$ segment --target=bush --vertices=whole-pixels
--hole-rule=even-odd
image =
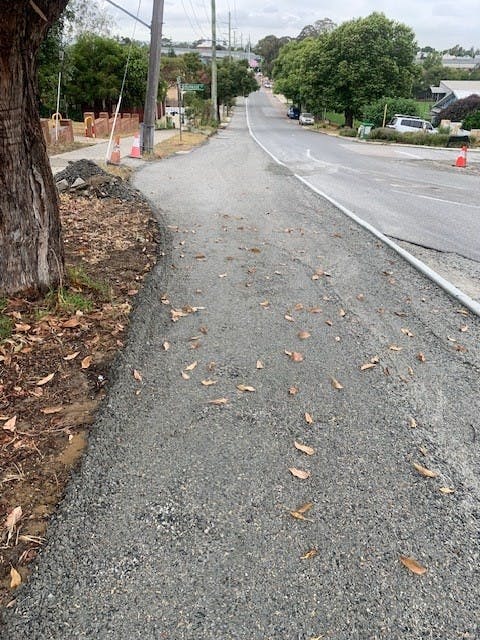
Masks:
[[[403,142],[408,144],[432,146],[446,146],[450,135],[441,133],[435,134],[430,134],[423,132],[401,133],[393,129],[387,128],[378,128],[372,130],[368,138],[371,140],[382,140],[390,142]]]
[[[480,129],[480,109],[469,114],[464,118],[463,123],[463,128],[468,130],[475,129]]]
[[[396,113],[415,116],[421,116],[421,115],[418,103],[414,99],[400,98],[384,97],[364,107],[364,119],[375,124],[376,127],[381,127],[383,123],[385,104],[387,104],[387,111],[386,122],[390,121]]]
[[[456,122],[461,122],[468,116],[480,110],[480,96],[476,95],[472,95],[468,97],[457,101],[440,112],[436,117],[439,122],[444,119]]]
[[[357,135],[357,130],[354,128],[344,127],[338,130],[338,132],[340,136],[349,137],[356,137]]]
[[[368,137],[371,140],[382,140],[394,142],[398,142],[401,138],[401,134],[394,129],[386,128],[379,127],[379,128],[372,129]]]

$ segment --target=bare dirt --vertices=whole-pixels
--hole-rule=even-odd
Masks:
[[[157,229],[150,205],[118,178],[95,171],[95,175],[83,175],[88,184],[81,192],[61,194],[61,214],[66,252],[67,277],[63,287],[39,300],[26,297],[0,299],[0,606],[6,606],[13,601],[16,584],[27,579],[30,564],[42,546],[48,521],[62,497],[71,471],[78,463],[87,441],[89,428],[108,387],[110,369],[116,353],[124,345],[131,310],[144,279],[155,263]],[[77,168],[71,165],[70,174]]]

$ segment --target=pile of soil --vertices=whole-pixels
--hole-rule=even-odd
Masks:
[[[121,179],[110,176],[95,164],[84,160],[73,164],[55,178],[73,182],[79,177],[90,182],[88,191],[61,193],[60,202],[68,278],[64,287],[38,300],[18,297],[1,301],[0,319],[4,332],[0,344],[0,607],[14,601],[16,584],[27,579],[30,564],[42,546],[48,520],[62,496],[72,468],[78,461],[86,442],[89,427],[108,386],[112,361],[124,342],[132,307],[145,277],[156,262],[158,231],[152,211],[142,196]],[[5,327],[10,327],[9,335],[5,336]]]
[[[81,195],[90,197],[103,198],[117,198],[124,201],[136,202],[140,200],[144,201],[143,195],[138,191],[133,188],[121,178],[106,172],[94,162],[89,160],[84,159],[75,162],[71,162],[65,169],[55,175],[55,181],[57,185],[64,180],[68,183],[68,190],[73,190]],[[81,184],[77,186],[73,186],[80,178]]]

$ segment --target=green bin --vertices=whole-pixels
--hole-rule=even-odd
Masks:
[[[374,127],[374,123],[368,122],[362,122],[358,130],[358,137],[362,139],[363,139],[367,138],[371,131]]]

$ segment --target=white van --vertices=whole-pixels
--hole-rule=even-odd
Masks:
[[[438,132],[431,123],[425,120],[415,116],[410,116],[399,114],[395,114],[391,121],[386,126],[402,133],[407,132],[425,132],[433,134],[439,133]]]

